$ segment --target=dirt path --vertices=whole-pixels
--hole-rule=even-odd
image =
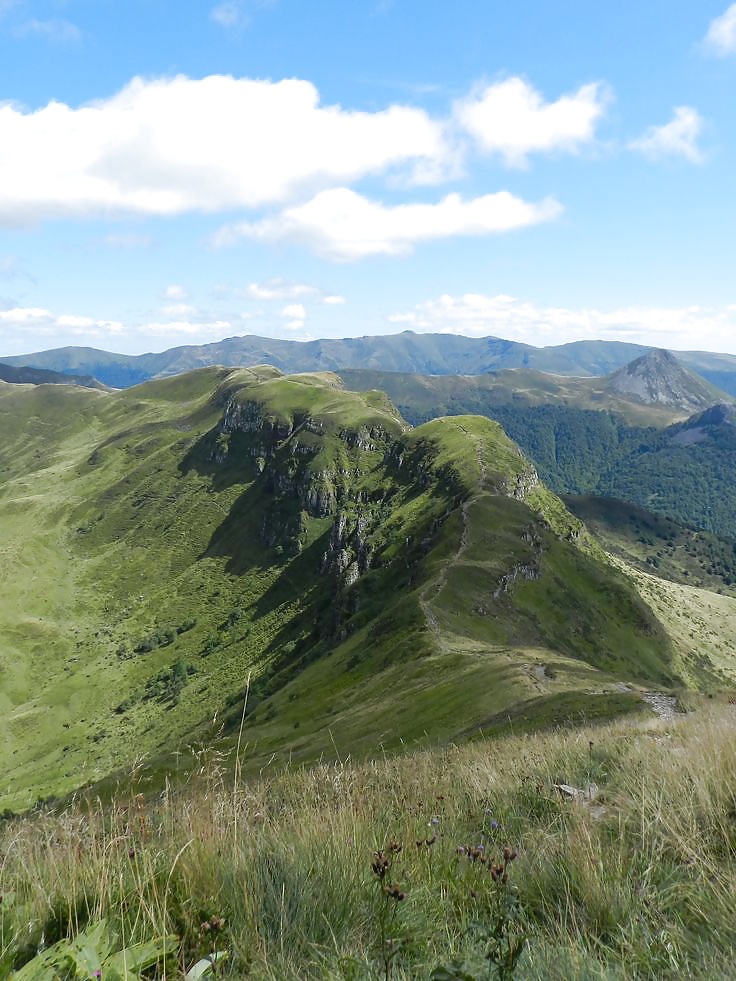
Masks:
[[[642,700],[648,704],[660,718],[667,720],[671,720],[675,717],[676,711],[677,699],[673,696],[669,696],[658,693],[647,693],[642,695]]]
[[[445,564],[436,578],[428,583],[420,593],[419,603],[428,625],[439,645],[441,632],[437,618],[431,607],[431,602],[439,596],[446,584],[449,571],[459,563],[467,550],[469,542],[469,508],[485,493],[486,467],[482,457],[480,439],[474,439],[476,456],[479,473],[478,492],[464,502],[461,507],[462,529],[458,549],[449,562]],[[461,427],[466,434],[467,430]]]

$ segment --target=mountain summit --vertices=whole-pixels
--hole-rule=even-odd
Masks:
[[[636,399],[644,403],[665,405],[692,412],[711,406],[722,399],[724,395],[699,375],[683,366],[673,354],[666,350],[655,349],[639,357],[612,374],[606,386],[609,393]]]

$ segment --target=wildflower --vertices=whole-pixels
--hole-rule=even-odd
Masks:
[[[494,819],[490,822],[490,826],[492,830],[497,830],[499,826],[499,825],[498,821]]]
[[[397,901],[403,901],[405,898],[405,893],[401,889],[398,883],[394,883],[390,886],[384,886],[384,890],[387,896]]]
[[[436,827],[439,826],[440,822],[440,818],[437,816],[433,816],[430,822],[430,826]]]
[[[390,866],[390,862],[383,851],[379,851],[374,854],[374,859],[372,863],[372,869],[374,873],[379,879],[383,880]]]
[[[466,852],[466,850],[464,846],[458,846],[457,850],[457,854],[463,856]]]

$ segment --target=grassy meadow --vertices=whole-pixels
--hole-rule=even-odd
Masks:
[[[39,947],[79,933],[94,938],[103,919],[114,951],[146,941],[155,954],[143,976],[176,979],[209,954],[220,951],[218,976],[269,979],[472,979],[502,977],[531,979],[730,978],[736,952],[736,746],[733,739],[736,707],[705,700],[697,712],[667,720],[642,715],[600,726],[509,737],[361,763],[347,761],[246,781],[233,779],[233,760],[203,755],[187,786],[152,796],[136,795],[135,779],[113,806],[84,798],[62,810],[7,820],[0,829],[0,883],[3,896],[0,959],[4,976],[31,960],[23,978],[34,976],[32,958]]]

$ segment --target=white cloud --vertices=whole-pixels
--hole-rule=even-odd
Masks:
[[[565,343],[583,339],[619,340],[682,350],[701,350],[706,337],[708,350],[736,351],[736,305],[717,308],[633,306],[610,310],[587,308],[544,307],[507,295],[464,294],[460,296],[445,295],[417,305],[413,310],[392,315],[388,319],[414,330],[477,336],[495,336],[540,346]]]
[[[158,341],[158,350],[181,343],[204,343],[242,332],[242,324],[235,328],[229,318],[203,314],[195,317],[186,315],[164,315],[165,319],[136,323],[127,323],[71,314],[57,314],[42,307],[17,307],[3,309],[0,302],[0,350],[6,355],[50,348],[68,344],[89,345],[115,350],[123,348],[145,351]]]
[[[530,153],[557,151],[574,152],[594,138],[596,124],[602,116],[609,97],[607,88],[598,83],[585,84],[573,94],[565,95],[550,103],[545,102],[541,94],[522,78],[514,77],[507,80],[480,88],[455,104],[454,117],[457,124],[474,138],[481,150],[490,154],[499,154],[509,166],[525,166]]]
[[[729,6],[725,12],[710,23],[704,42],[705,49],[716,56],[723,57],[736,53],[736,3]]]
[[[250,283],[245,291],[245,295],[260,300],[280,300],[296,298],[304,295],[314,296],[321,292],[317,287],[300,283],[292,283],[282,279],[274,279],[261,283]]]
[[[71,315],[61,315],[55,320],[59,327],[70,328],[88,329],[95,326],[95,321],[87,317]]]
[[[58,43],[66,43],[79,42],[82,38],[82,33],[78,27],[72,23],[62,19],[52,20],[44,20],[32,19],[16,26],[12,32],[14,36],[19,38],[31,36],[39,36]]]
[[[281,312],[283,317],[298,319],[302,321],[306,318],[306,311],[303,304],[291,304],[284,307]]]
[[[0,322],[17,324],[36,323],[45,322],[53,318],[50,311],[42,308],[20,308],[16,307],[11,309],[0,312]]]
[[[286,209],[278,215],[253,223],[246,222],[224,230],[216,240],[224,245],[241,236],[269,242],[290,242],[305,245],[319,255],[340,262],[348,262],[375,255],[403,255],[412,253],[415,243],[461,235],[481,235],[512,230],[556,218],[563,210],[555,200],[547,199],[538,204],[526,202],[504,191],[465,201],[458,194],[450,194],[436,204],[411,204],[388,206],[369,200],[346,187],[322,192],[305,204]]]
[[[113,97],[76,108],[55,101],[36,111],[26,111],[10,103],[0,104],[0,225],[17,225],[55,217],[113,216],[118,214],[175,215],[190,211],[212,212],[284,202],[300,194],[423,163],[438,165],[448,151],[443,126],[421,109],[396,104],[375,112],[346,110],[337,105],[321,106],[318,91],[310,82],[294,79],[277,82],[210,76],[200,80],[178,77],[151,81],[135,78]]]
[[[178,284],[169,284],[164,291],[164,298],[170,300],[184,300],[188,298],[188,293],[182,285]]]
[[[122,323],[116,321],[96,320],[88,317],[68,314],[56,315],[47,309],[36,307],[15,307],[0,311],[0,340],[19,347],[27,335],[50,339],[52,343],[57,341],[58,336],[78,338],[83,337],[92,338],[120,332],[123,328]]]
[[[187,304],[182,303],[180,304],[174,304],[163,307],[161,312],[170,317],[192,316],[199,312],[197,308]]]
[[[347,300],[339,295],[326,293],[318,287],[302,283],[294,283],[280,278],[276,278],[260,283],[252,283],[243,291],[239,290],[235,291],[238,296],[267,301],[297,299],[301,297],[308,297],[314,301],[329,305],[344,304]]]
[[[299,319],[295,319],[288,322],[284,325],[285,329],[292,331],[296,331],[301,330],[304,326],[304,321]]]
[[[702,130],[702,119],[695,109],[687,106],[675,107],[673,120],[661,126],[651,126],[642,137],[629,143],[629,147],[650,157],[655,158],[666,156],[681,156],[694,163],[702,162],[702,154],[696,143]]]

